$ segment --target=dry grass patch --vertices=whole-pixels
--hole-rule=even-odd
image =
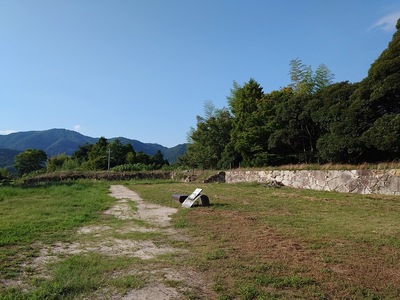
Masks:
[[[395,196],[384,196],[344,194],[284,188],[268,188],[259,184],[212,184],[200,186],[209,197],[212,207],[197,207],[187,210],[181,209],[175,218],[175,222],[192,237],[191,250],[193,256],[188,259],[188,263],[204,273],[212,282],[213,290],[223,299],[395,299],[400,297],[400,217],[400,199]],[[146,199],[153,199],[158,202],[172,201],[170,195],[177,192],[187,193],[193,190],[198,184],[160,184],[153,186],[136,186],[136,190]]]

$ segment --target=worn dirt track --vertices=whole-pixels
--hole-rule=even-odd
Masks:
[[[134,229],[140,231],[153,230],[167,234],[173,239],[180,240],[189,240],[175,229],[170,228],[171,215],[177,212],[177,209],[149,203],[145,201],[135,192],[121,185],[112,185],[110,188],[110,195],[118,200],[115,206],[104,213],[108,214],[112,214],[118,218],[124,219],[128,218],[139,219],[157,227],[150,229],[146,227],[137,227]],[[161,280],[156,280],[139,290],[133,290],[121,298],[124,299],[185,299],[184,293],[187,289],[180,290],[176,288],[167,286],[163,283],[163,279],[183,281],[185,287],[195,287],[198,292],[208,294],[204,290],[201,292],[205,285],[201,276],[192,270],[182,269],[165,268],[161,270],[148,270],[151,272],[161,273]],[[163,247],[157,246],[158,253],[176,252],[178,256],[181,250],[169,247]],[[143,245],[142,249],[138,251],[144,254],[140,258],[145,259],[149,258],[153,255],[158,255],[150,250],[150,257],[145,254],[149,254],[147,246]],[[137,210],[135,213],[127,203],[129,201],[135,201]],[[155,244],[150,241],[147,243]]]
[[[78,241],[71,243],[56,243],[51,246],[37,245],[40,249],[40,255],[24,266],[37,270],[37,277],[48,278],[48,263],[52,263],[71,255],[90,253],[98,253],[109,256],[126,256],[139,258],[145,262],[139,267],[132,266],[128,273],[134,275],[140,274],[149,279],[144,287],[140,289],[132,289],[122,294],[115,289],[102,287],[90,295],[84,297],[84,299],[111,299],[115,300],[146,299],[168,300],[177,299],[188,299],[188,295],[195,295],[202,299],[210,298],[207,285],[201,274],[182,266],[167,261],[157,262],[157,257],[164,254],[183,255],[188,254],[188,250],[172,246],[174,241],[188,242],[189,238],[170,226],[171,215],[177,212],[177,208],[172,208],[146,202],[135,192],[122,185],[111,185],[109,195],[115,198],[117,203],[103,213],[125,221],[116,227],[112,224],[99,224],[82,227],[77,230]],[[113,234],[120,233],[140,232],[141,233],[152,232],[161,234],[166,237],[167,242],[163,243],[149,239],[142,239],[138,240],[126,238],[116,238]],[[136,210],[131,207],[130,201],[135,202]],[[179,284],[169,284],[169,282],[179,282]]]

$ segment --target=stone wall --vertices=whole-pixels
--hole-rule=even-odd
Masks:
[[[342,192],[349,193],[372,194],[383,194],[400,195],[400,170],[309,170],[285,171],[283,170],[279,171],[225,171],[225,183],[250,182],[270,183],[297,188]]]

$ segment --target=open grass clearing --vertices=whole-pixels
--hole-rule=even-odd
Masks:
[[[184,229],[192,238],[191,246],[195,255],[187,262],[205,273],[207,278],[211,278],[214,291],[218,294],[219,299],[395,299],[400,298],[400,198],[395,196],[345,194],[286,188],[273,188],[258,184],[210,184],[198,186],[204,188],[203,193],[209,195],[212,207],[198,207],[188,210],[180,210],[174,219],[177,226]],[[172,193],[190,193],[199,184],[166,184],[144,185],[132,183],[128,185],[146,199],[150,199],[168,205]]]
[[[38,187],[14,187],[12,198],[8,190],[3,190],[5,195],[0,203],[0,207],[7,217],[0,221],[0,228],[2,235],[0,270],[0,299],[166,299],[189,297],[194,300],[197,295],[205,295],[197,285],[202,280],[197,274],[179,263],[180,258],[178,254],[187,255],[188,242],[186,237],[176,232],[167,222],[169,216],[158,214],[162,211],[170,212],[177,210],[148,203],[139,198],[134,203],[129,197],[130,191],[119,185],[120,197],[110,197],[109,182],[78,182],[71,185],[56,184]],[[61,193],[59,189],[63,190],[74,185],[80,185],[80,193]],[[19,235],[19,227],[35,228],[22,239]],[[43,216],[40,206],[49,208],[47,213]],[[87,211],[81,204],[90,203]],[[39,201],[34,205],[29,201],[35,201]],[[69,218],[76,221],[66,222]],[[37,225],[44,223],[45,227]],[[16,228],[14,232],[12,226]]]
[[[151,294],[154,299],[160,298],[156,291],[165,290],[164,299],[400,299],[400,198],[393,196],[357,195],[268,187],[258,184],[199,184],[162,181],[128,181],[123,183],[147,202],[179,209],[172,217],[172,226],[163,227],[142,219],[130,218],[126,219],[103,213],[124,202],[108,197],[110,182],[82,182],[26,188],[4,187],[0,188],[0,270],[0,299],[96,299],[113,298],[139,299]],[[191,193],[197,187],[201,187],[210,199],[212,206],[182,209],[171,198],[172,193]],[[145,259],[130,255],[142,242],[151,243],[157,248],[168,247],[182,252],[168,252]],[[133,245],[131,251],[112,256],[99,246],[118,247],[118,241]],[[132,216],[138,213],[139,205],[128,203],[132,210]],[[44,264],[36,261],[43,257],[47,258]]]

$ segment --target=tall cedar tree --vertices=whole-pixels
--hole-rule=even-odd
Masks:
[[[256,163],[255,158],[258,154],[261,154],[266,151],[268,137],[264,135],[268,134],[266,129],[264,116],[267,111],[265,104],[263,89],[258,82],[251,78],[250,80],[241,87],[235,83],[234,87],[231,91],[231,96],[227,98],[229,105],[234,116],[232,127],[230,144],[232,148],[243,158],[243,166],[255,166]]]

